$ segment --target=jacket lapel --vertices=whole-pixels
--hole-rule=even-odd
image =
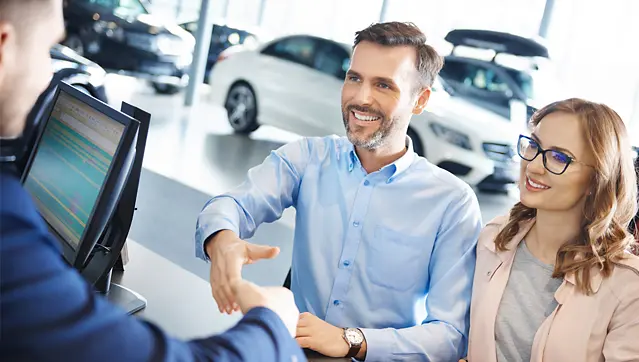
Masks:
[[[485,298],[481,309],[484,314],[483,318],[486,322],[486,330],[491,338],[486,339],[492,344],[486,347],[488,351],[496,351],[495,334],[495,323],[501,300],[509,278],[515,254],[519,244],[534,224],[534,220],[520,224],[520,231],[513,238],[509,243],[506,251],[497,251],[494,242],[494,238],[486,238],[483,242],[485,248],[492,252],[495,257],[492,267],[492,271],[488,271],[490,280],[484,293]],[[495,357],[494,361],[496,361],[496,352],[489,354]]]

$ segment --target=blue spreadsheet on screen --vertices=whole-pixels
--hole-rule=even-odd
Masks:
[[[60,93],[59,99],[54,106],[49,120],[45,128],[28,176],[25,181],[25,187],[34,199],[44,219],[65,239],[70,242],[72,247],[77,247],[100,193],[113,158],[125,128],[125,126],[64,93]]]

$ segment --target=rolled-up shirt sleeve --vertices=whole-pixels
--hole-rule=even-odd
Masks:
[[[195,240],[196,257],[209,260],[205,250],[206,240],[212,235],[221,230],[230,230],[236,233],[240,238],[245,239],[252,237],[260,224],[267,222],[272,222],[280,218],[285,209],[295,204],[301,179],[310,156],[311,139],[304,139],[285,145],[274,151],[259,165],[249,170],[245,181],[235,189],[222,195],[214,197],[205,205],[198,218],[196,227]]]

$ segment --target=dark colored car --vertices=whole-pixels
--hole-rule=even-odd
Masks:
[[[511,118],[511,101],[518,101],[526,105],[528,118],[541,104],[549,102],[544,97],[552,98],[557,89],[552,84],[554,74],[547,68],[552,68],[548,49],[540,41],[502,32],[479,30],[456,29],[448,33],[445,40],[454,46],[451,55],[446,56],[444,66],[440,74],[455,90],[455,94],[507,118]],[[469,55],[468,49],[492,52],[489,59]],[[459,54],[464,47],[466,51],[464,55]]]
[[[106,71],[97,64],[77,54],[73,50],[62,45],[56,45],[50,51],[50,55],[52,60],[53,72],[62,76],[61,80],[72,85],[86,93],[100,100],[105,103],[108,103],[105,87],[105,83]]]
[[[231,47],[239,45],[252,46],[257,45],[258,40],[255,34],[247,30],[240,29],[222,24],[214,23],[213,27],[205,71],[204,83],[209,83],[211,70],[217,61],[223,51]],[[192,21],[179,25],[194,36],[195,36],[198,26],[198,21]]]
[[[176,24],[165,24],[151,14],[140,0],[64,0],[64,14],[67,36],[63,43],[79,54],[99,64],[106,69],[149,80],[157,92],[170,94],[178,92],[188,83],[188,71],[192,61],[195,42],[194,37]]]

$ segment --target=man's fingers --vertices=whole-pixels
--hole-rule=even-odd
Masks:
[[[296,340],[298,344],[301,348],[313,349],[312,345],[312,341],[311,337],[296,337]]]
[[[310,328],[306,327],[302,327],[298,326],[296,330],[296,337],[309,337],[310,335]]]
[[[270,259],[275,257],[279,254],[280,250],[278,247],[259,245],[248,243],[246,245],[248,258],[247,262],[253,262],[260,259]]]
[[[221,313],[225,313],[228,307],[231,303],[228,299],[224,290],[221,286],[217,286],[215,290],[215,294],[217,295],[216,300],[217,303]]]
[[[235,295],[232,290],[231,286],[229,284],[225,284],[221,286],[222,291],[226,298],[227,303],[226,303],[225,307],[225,311],[230,315],[233,311],[233,305],[235,305]],[[232,281],[231,284],[233,283]]]

